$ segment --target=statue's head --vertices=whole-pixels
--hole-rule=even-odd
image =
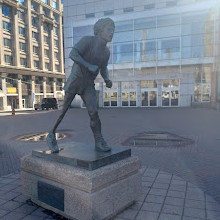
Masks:
[[[110,42],[112,39],[114,32],[115,25],[113,20],[109,18],[104,18],[100,19],[95,23],[94,28],[94,35],[96,36],[100,36],[105,38],[107,38],[103,40],[107,40],[105,41]]]

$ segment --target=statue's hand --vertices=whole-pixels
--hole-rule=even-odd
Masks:
[[[105,80],[106,86],[107,88],[111,88],[112,86],[112,81],[110,80]]]
[[[88,70],[93,73],[96,73],[98,70],[98,66],[96,65],[89,65]]]

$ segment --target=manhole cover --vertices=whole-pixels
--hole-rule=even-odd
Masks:
[[[145,132],[129,138],[124,142],[122,143],[123,145],[141,147],[181,147],[193,144],[194,142],[194,140],[166,132]]]
[[[33,142],[41,141],[45,141],[48,134],[48,132],[44,132],[46,133],[42,133],[27,135],[25,135],[21,137],[17,138],[17,140],[22,141],[35,141]],[[68,134],[59,132],[57,133],[56,134],[56,139],[59,140],[63,139],[67,137],[67,135]]]

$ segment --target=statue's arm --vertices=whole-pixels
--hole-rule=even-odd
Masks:
[[[83,58],[82,54],[84,53],[87,48],[88,50],[89,38],[87,37],[83,37],[72,49],[69,55],[70,60],[71,59],[78,64],[82,65],[83,66],[89,70],[91,72],[96,72],[98,70],[98,66],[94,65],[93,65],[89,63],[84,59]]]
[[[105,82],[107,87],[110,88],[112,87],[112,82],[109,78],[109,75],[107,67],[108,62],[110,54],[109,50],[107,50],[106,60],[106,64],[100,69],[100,73]]]
[[[102,77],[104,80],[104,81],[108,81],[109,80],[109,76],[107,66],[106,66],[102,68],[101,68],[100,72]]]

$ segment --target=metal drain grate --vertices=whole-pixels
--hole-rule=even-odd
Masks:
[[[123,145],[141,147],[181,147],[193,144],[194,142],[194,140],[166,132],[145,132],[129,138],[124,142],[122,143]]]
[[[48,134],[48,132],[44,132],[46,133],[42,133],[27,135],[17,138],[17,140],[22,141],[35,141],[33,142],[41,141],[45,141]],[[56,133],[56,139],[59,140],[63,139],[67,137],[67,134],[63,133],[58,133],[60,132]]]

